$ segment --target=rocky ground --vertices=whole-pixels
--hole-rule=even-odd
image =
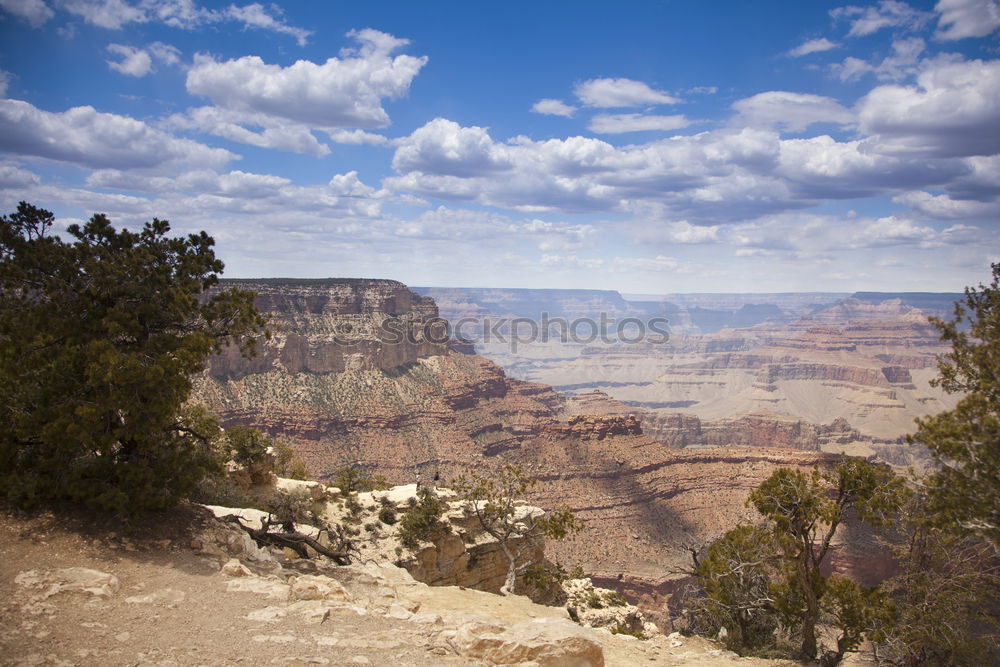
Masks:
[[[576,665],[668,665],[793,664],[739,658],[706,639],[658,635],[646,641],[579,626],[567,619],[564,608],[538,606],[519,596],[507,598],[457,587],[431,587],[415,582],[405,571],[388,565],[327,566],[310,561],[276,561],[260,554],[235,526],[218,523],[206,510],[189,506],[139,525],[125,526],[83,514],[0,517],[0,665],[264,665],[268,664],[479,665],[497,664]]]

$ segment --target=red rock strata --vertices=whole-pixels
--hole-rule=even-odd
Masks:
[[[508,463],[520,465],[538,482],[529,499],[545,508],[568,504],[586,524],[585,533],[548,549],[558,559],[644,596],[647,603],[658,604],[673,569],[687,560],[681,542],[707,542],[752,514],[745,504],[747,493],[780,466],[809,467],[832,459],[824,453],[748,447],[683,450],[663,444],[643,434],[638,417],[627,414],[576,414],[566,398],[544,385],[511,379],[496,365],[480,357],[458,353],[445,344],[428,341],[423,331],[436,314],[434,304],[393,281],[269,281],[238,286],[259,291],[258,306],[270,314],[278,332],[259,357],[248,361],[229,351],[213,360],[209,371],[197,381],[196,398],[221,414],[224,424],[250,424],[291,443],[302,455],[312,475],[322,479],[343,465],[358,465],[386,476],[392,484],[411,483],[419,472],[425,482],[438,474],[444,482],[468,470],[491,470]],[[797,443],[795,427],[767,425],[767,419],[750,417],[761,425],[749,444],[760,444],[770,436],[785,444]],[[404,324],[404,341],[394,345],[371,335],[388,317]],[[336,339],[347,323],[366,334],[345,346]],[[732,430],[722,429],[708,440],[722,445]]]

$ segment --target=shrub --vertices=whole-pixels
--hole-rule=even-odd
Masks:
[[[387,525],[393,525],[397,523],[397,517],[395,509],[387,506],[382,506],[378,513],[378,517],[381,522]]]
[[[436,534],[446,531],[447,527],[440,520],[446,508],[446,504],[438,498],[433,491],[425,487],[417,489],[417,500],[404,512],[399,524],[399,539],[401,544],[412,551],[417,549],[421,542],[429,541]]]
[[[343,466],[332,473],[333,485],[340,489],[341,493],[348,494],[380,490],[388,488],[387,479],[380,475],[369,476],[364,470],[350,466]]]

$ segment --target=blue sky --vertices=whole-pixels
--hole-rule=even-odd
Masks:
[[[229,277],[389,277],[415,285],[598,288],[634,293],[897,290],[953,291],[986,280],[1000,253],[1000,9],[997,0],[869,3],[675,0],[655,2],[361,2],[211,3],[192,0],[0,0],[0,207],[10,212],[21,199],[50,208],[64,225],[103,211],[118,225],[134,227],[154,217],[169,219],[176,233],[205,229],[215,237]]]

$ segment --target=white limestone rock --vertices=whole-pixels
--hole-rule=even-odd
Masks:
[[[459,627],[450,643],[463,656],[499,665],[533,663],[541,666],[562,667],[604,667],[603,647],[587,630],[567,619],[553,618],[541,618],[520,622],[506,629],[479,622],[467,623]]]
[[[45,599],[61,593],[81,593],[103,598],[108,598],[120,589],[120,582],[115,575],[81,567],[72,567],[53,570],[30,570],[19,573],[15,578],[15,584],[28,588],[42,589],[41,598]]]

